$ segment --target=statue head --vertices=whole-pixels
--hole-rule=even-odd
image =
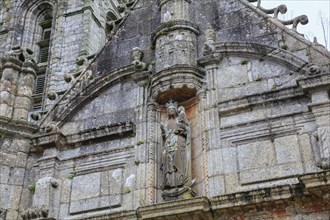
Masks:
[[[177,106],[178,106],[177,102],[175,102],[172,100],[171,100],[167,103],[166,104],[166,105],[168,116],[175,116],[177,113]]]

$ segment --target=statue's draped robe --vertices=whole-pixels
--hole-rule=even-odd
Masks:
[[[164,140],[165,140],[162,158],[162,169],[164,180],[163,184],[165,189],[179,188],[185,185],[189,182],[190,176],[190,140],[186,141],[190,138],[190,129],[188,121],[180,122],[173,118],[170,118],[165,125],[165,132],[163,135]]]

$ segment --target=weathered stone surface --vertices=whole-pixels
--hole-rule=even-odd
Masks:
[[[279,19],[278,12],[285,12],[285,6],[276,6],[272,9],[262,8],[256,1],[226,0],[189,1],[185,0],[74,1],[18,1],[0,2],[0,113],[0,187],[0,217],[12,220],[37,218],[50,219],[239,219],[271,219],[275,218],[302,219],[329,219],[329,158],[330,116],[329,91],[330,87],[329,52],[315,42],[309,42],[296,32],[296,24],[306,22],[305,16],[286,21]],[[191,158],[191,183],[188,190],[172,201],[164,202],[161,165],[164,160],[164,144],[161,127],[168,117],[165,105],[170,99],[184,107],[190,130],[183,128],[179,118],[166,128],[179,127],[167,133],[181,140],[190,140],[191,154],[178,159],[165,175],[170,176]],[[166,150],[169,155],[187,150],[187,145],[175,140]],[[38,72],[32,57],[38,58],[43,48],[49,49],[49,58],[38,64]],[[51,42],[43,40],[49,29]],[[176,194],[175,189],[183,188],[179,182],[171,193]],[[38,86],[33,83],[35,75],[39,81]],[[289,30],[284,24],[294,24]],[[47,209],[47,216],[39,213]],[[42,74],[46,80],[42,87]]]
[[[94,174],[90,174],[74,177],[73,180],[73,189],[71,195],[71,201],[75,201],[90,198],[99,196],[100,188],[100,177],[101,173],[92,173]]]

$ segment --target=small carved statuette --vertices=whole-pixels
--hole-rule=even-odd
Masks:
[[[206,30],[206,41],[203,48],[203,54],[206,55],[211,54],[215,49],[214,45],[216,38],[216,34],[214,30],[213,30],[211,26],[209,26]]]
[[[191,131],[190,124],[186,117],[185,109],[182,106],[178,107],[176,102],[171,101],[166,104],[167,110],[168,118],[164,124],[161,124],[162,135],[164,142],[163,147],[161,167],[162,177],[163,181],[162,185],[163,191],[163,196],[164,200],[170,200],[178,198],[184,194],[188,195],[191,197],[196,195],[191,189],[192,183],[193,185],[191,170]]]
[[[145,63],[141,61],[143,57],[143,53],[141,49],[137,47],[133,48],[133,49],[131,53],[133,60],[132,64],[134,65],[135,69],[136,70],[141,71],[146,69],[146,65]]]

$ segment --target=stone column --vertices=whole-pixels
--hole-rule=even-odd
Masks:
[[[147,204],[154,204],[156,201],[156,197],[157,193],[156,188],[156,180],[157,164],[156,160],[157,148],[157,137],[159,136],[157,118],[159,118],[159,115],[158,104],[154,102],[152,102],[148,104],[147,109],[147,118],[148,122],[147,133],[147,139],[148,143],[147,154],[147,179]]]
[[[33,86],[34,86],[38,68],[35,61],[31,58],[26,60],[23,64],[20,76],[19,77],[17,85],[17,95],[15,100],[14,109],[13,119],[16,120],[27,121],[28,119],[28,113],[31,109],[32,99],[33,90]]]
[[[15,102],[15,96],[17,88],[17,82],[21,68],[22,63],[18,58],[18,54],[17,56],[16,51],[11,51],[11,53],[6,56],[7,57],[2,58],[3,68],[0,84],[0,116],[10,118],[12,118],[14,102]]]
[[[202,152],[202,156],[203,176],[203,191],[204,195],[208,195],[209,189],[208,171],[207,156],[207,149],[208,139],[206,130],[205,111],[206,97],[206,93],[203,89],[197,93],[198,111],[200,128],[201,136]]]

